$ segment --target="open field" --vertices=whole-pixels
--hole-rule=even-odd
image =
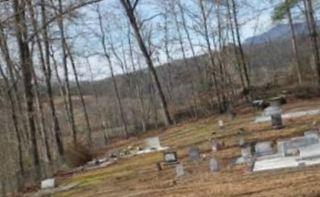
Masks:
[[[74,188],[68,191],[56,194],[53,196],[108,196],[112,197],[129,196],[316,196],[320,195],[320,166],[253,173],[249,171],[250,166],[234,166],[230,165],[232,159],[240,155],[240,149],[237,145],[237,137],[240,128],[244,129],[246,141],[263,141],[302,135],[306,131],[314,127],[315,122],[320,122],[320,116],[303,117],[298,119],[284,120],[286,127],[281,130],[273,130],[268,123],[258,124],[253,123],[253,112],[248,107],[238,107],[236,119],[229,120],[227,116],[217,116],[177,125],[164,131],[156,131],[146,135],[151,136],[160,136],[161,144],[178,151],[178,156],[185,169],[187,175],[180,178],[175,178],[175,167],[164,167],[163,171],[157,172],[156,163],[162,160],[162,153],[154,153],[137,156],[127,159],[120,160],[115,164],[102,169],[79,173],[69,177],[59,178],[60,185],[77,184]],[[314,109],[320,106],[320,99],[304,101],[291,101],[283,107],[285,112],[306,109]],[[187,154],[188,148],[193,145],[197,145],[206,157],[197,164],[188,162]],[[212,153],[210,147],[210,137],[215,137],[224,143],[224,148],[216,153]],[[208,164],[211,157],[217,158],[221,168],[220,172],[214,173],[208,171]],[[133,145],[141,143],[146,136],[142,136],[138,139],[131,139],[119,143],[123,146]],[[219,119],[224,119],[225,126],[224,130],[219,129],[217,123]]]

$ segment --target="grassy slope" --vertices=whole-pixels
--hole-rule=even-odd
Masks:
[[[272,130],[268,124],[254,124],[252,120],[253,114],[247,109],[241,108],[238,112],[239,115],[232,121],[228,120],[225,116],[210,118],[178,125],[161,133],[157,133],[160,137],[162,145],[169,146],[178,151],[178,155],[184,166],[187,173],[185,177],[178,179],[175,178],[175,169],[172,167],[165,167],[163,171],[157,172],[155,163],[162,160],[162,153],[156,153],[143,155],[120,161],[116,164],[103,169],[76,174],[73,177],[62,180],[62,185],[73,183],[79,184],[70,191],[54,194],[57,196],[112,196],[116,197],[125,196],[230,196],[234,195],[275,196],[288,196],[313,195],[320,194],[320,167],[310,167],[302,169],[281,170],[269,172],[252,173],[248,172],[248,167],[244,166],[237,166],[233,167],[229,165],[231,159],[240,155],[240,148],[236,146],[237,142],[237,134],[240,128],[244,128],[247,134],[245,140],[254,141],[259,141],[289,137],[303,134],[303,132],[312,127],[312,122],[316,121],[320,121],[320,117],[316,116],[284,121],[287,127],[280,131]],[[202,152],[206,155],[206,159],[196,164],[188,163],[187,154],[188,147],[195,144],[199,146]],[[285,106],[285,111],[289,111],[295,108],[314,108],[320,104],[320,100],[314,100],[310,101],[301,101],[292,103]],[[212,136],[212,132],[216,132],[213,136],[224,142],[225,148],[217,153],[211,153],[209,140]],[[213,156],[217,158],[222,166],[222,170],[218,173],[210,173],[208,170],[208,159]],[[217,121],[221,118],[225,120],[226,128],[222,131],[217,126]],[[142,139],[138,139],[124,144],[140,143]]]

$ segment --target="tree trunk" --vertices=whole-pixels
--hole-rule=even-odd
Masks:
[[[75,123],[74,116],[74,112],[71,94],[70,91],[70,86],[68,72],[67,57],[66,44],[66,40],[64,30],[63,13],[62,0],[59,0],[59,13],[61,16],[58,20],[58,24],[61,38],[62,56],[64,72],[65,82],[65,91],[67,99],[67,102],[69,114],[69,120],[71,127],[72,131],[73,141],[74,146],[76,146],[78,142],[77,141],[77,129]]]
[[[44,140],[46,151],[46,155],[49,162],[50,163],[52,162],[52,158],[49,141],[49,137],[48,132],[45,126],[45,121],[43,109],[43,106],[40,99],[40,89],[35,71],[34,67],[32,70],[33,77],[34,79],[35,89],[35,93],[38,111],[40,122],[40,129],[41,133],[44,135]],[[39,52],[40,60],[43,68],[44,67],[45,67],[44,57],[42,49],[42,46],[39,35],[37,33],[36,35],[36,40]],[[34,11],[30,1],[26,2],[28,3],[29,8],[33,26],[34,30],[38,29],[37,28],[37,21],[35,20]]]
[[[209,37],[208,24],[207,17],[205,11],[204,5],[203,4],[203,0],[199,0],[199,4],[201,12],[201,14],[203,22],[204,30],[204,36],[206,43],[209,57],[211,66],[211,72],[212,82],[214,83],[215,93],[217,98],[217,102],[219,109],[220,113],[221,112],[223,111],[221,103],[220,92],[217,79],[216,72],[216,67],[217,67],[215,62],[211,45]]]
[[[314,16],[314,12],[312,2],[311,0],[306,0],[307,12],[309,17],[310,27],[311,28],[310,37],[312,41],[312,45],[315,62],[317,75],[318,79],[318,85],[320,85],[320,60],[319,51],[318,40],[317,25]]]
[[[156,70],[154,66],[150,55],[144,42],[139,28],[136,19],[134,12],[134,8],[131,4],[129,0],[121,0],[121,3],[125,10],[131,25],[133,29],[138,43],[141,51],[142,52],[149,69],[151,73],[159,95],[161,103],[161,106],[164,112],[165,123],[167,127],[172,124],[173,124],[168,108],[167,102],[160,83]]]
[[[236,36],[238,44],[240,56],[240,59],[242,64],[242,68],[244,72],[245,79],[246,85],[249,90],[250,86],[250,80],[248,72],[248,70],[247,66],[243,49],[240,36],[240,32],[238,20],[237,13],[237,9],[236,5],[235,0],[231,0],[232,6],[231,6],[233,11],[234,23],[236,32]]]
[[[19,169],[20,172],[22,176],[23,178],[25,174],[25,170],[23,160],[22,140],[19,128],[19,126],[16,110],[14,99],[12,92],[10,89],[10,83],[5,74],[1,66],[0,67],[0,72],[1,76],[4,80],[7,90],[6,90],[7,92],[10,104],[11,116],[14,130],[17,140],[18,157]]]
[[[53,131],[54,133],[59,155],[63,157],[64,155],[64,150],[62,136],[60,127],[56,111],[56,107],[55,107],[53,94],[52,89],[51,79],[52,73],[50,59],[50,50],[49,43],[48,28],[44,26],[42,33],[44,42],[45,50],[45,63],[41,64],[42,71],[45,77],[45,81],[47,88],[47,94],[49,98],[49,104],[50,108],[53,127]],[[46,24],[47,22],[47,18],[45,4],[45,0],[41,0],[41,13],[42,25]]]
[[[297,41],[294,26],[291,11],[289,6],[285,6],[287,7],[287,14],[290,27],[291,31],[292,46],[295,59],[296,59],[296,69],[298,80],[299,85],[303,84],[302,83],[302,79],[301,70],[302,67],[298,52],[297,43]],[[285,3],[288,4],[288,0],[285,0]]]
[[[236,40],[235,36],[234,27],[233,16],[231,11],[230,4],[229,0],[226,1],[226,2],[228,13],[228,18],[230,25],[230,29],[232,38],[234,53],[236,59],[238,72],[239,72],[240,79],[242,88],[245,89],[245,84],[243,76],[242,66],[241,65],[241,60],[240,62],[239,57],[238,50],[236,44]]]
[[[67,52],[69,56],[71,62],[73,73],[74,74],[77,88],[80,98],[80,100],[83,110],[85,120],[87,129],[88,131],[88,144],[89,148],[92,148],[93,143],[92,140],[92,130],[90,124],[89,118],[86,105],[81,88],[80,83],[78,78],[78,74],[76,68],[75,61],[74,63],[73,55],[68,44],[66,43],[65,42]]]
[[[32,82],[32,60],[30,54],[28,43],[26,22],[25,19],[25,3],[18,0],[13,0],[13,8],[15,13],[15,20],[16,36],[18,44],[19,51],[20,57],[23,80],[24,90],[26,102],[27,117],[31,136],[32,146],[33,163],[36,170],[36,174],[38,181],[41,177],[41,170],[40,161],[37,142],[34,115],[35,114],[33,102],[34,96],[32,91],[33,87]]]
[[[2,25],[1,23],[0,26],[0,45],[1,53],[5,62],[7,65],[9,73],[9,77],[8,81],[9,85],[13,90],[11,94],[17,107],[17,114],[16,119],[17,117],[18,127],[20,121],[22,126],[21,133],[21,139],[25,139],[27,143],[26,142],[28,149],[29,147],[30,137],[29,135],[27,122],[22,114],[23,114],[23,109],[21,104],[23,99],[19,97],[19,91],[17,85],[17,81],[18,81],[15,76],[14,69],[14,64],[10,56],[8,45]],[[21,117],[22,116],[19,121],[19,113]]]
[[[101,36],[101,44],[103,48],[105,58],[107,59],[108,63],[108,67],[110,71],[111,75],[112,82],[116,97],[117,102],[120,112],[120,117],[124,126],[126,138],[130,137],[129,136],[129,133],[127,124],[127,120],[126,120],[124,111],[123,106],[120,95],[117,82],[115,77],[114,74],[112,63],[110,56],[107,50],[105,33],[101,14],[99,8],[98,9],[98,15],[100,28]]]

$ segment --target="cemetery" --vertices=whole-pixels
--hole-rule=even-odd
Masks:
[[[293,102],[281,106],[282,119],[275,124],[270,116],[268,121],[256,122],[250,108],[241,107],[236,109],[238,115],[231,119],[226,115],[212,117],[192,122],[179,124],[165,131],[155,131],[138,139],[130,139],[118,146],[110,146],[110,150],[99,158],[89,163],[84,167],[68,176],[59,175],[53,180],[45,180],[44,184],[48,184],[49,190],[40,190],[37,194],[46,192],[58,196],[76,196],[80,193],[84,195],[96,195],[108,193],[108,196],[121,196],[130,193],[134,196],[148,196],[152,195],[161,196],[183,196],[189,194],[195,196],[247,194],[260,195],[283,196],[287,191],[296,194],[313,194],[320,191],[319,175],[320,165],[320,141],[319,137],[320,119],[315,112],[310,112],[320,101],[316,100],[312,102]],[[305,187],[301,182],[308,182],[309,186]],[[293,112],[300,115],[285,115]],[[265,114],[265,110],[260,113]]]

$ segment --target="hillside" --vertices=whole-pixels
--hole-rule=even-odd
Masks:
[[[152,153],[119,160],[110,166],[94,170],[75,173],[66,173],[62,176],[58,177],[59,187],[72,185],[72,188],[61,193],[55,193],[54,196],[140,196],[228,196],[232,195],[243,196],[288,196],[314,196],[320,192],[319,173],[320,166],[260,172],[249,172],[250,166],[242,165],[233,165],[232,160],[241,155],[240,149],[237,144],[238,134],[240,129],[246,132],[245,138],[246,142],[258,142],[268,140],[282,139],[290,137],[303,135],[303,133],[313,127],[311,123],[320,121],[319,116],[310,116],[286,120],[284,130],[273,130],[268,123],[258,124],[253,122],[252,109],[243,106],[236,109],[239,116],[232,120],[225,116],[215,116],[197,121],[183,123],[163,131],[155,131],[142,136],[110,145],[101,155],[106,155],[111,149],[115,150],[124,147],[142,145],[144,138],[151,136],[159,136],[163,146],[168,146],[173,150],[177,150],[179,161],[185,167],[186,175],[176,179],[174,167],[167,166],[161,171],[157,171],[156,163],[162,161],[162,153]],[[285,105],[284,112],[313,109],[320,105],[320,99],[313,100],[289,100],[289,104]],[[203,158],[197,163],[188,162],[188,149],[193,146],[199,147]],[[221,151],[212,153],[209,140],[213,137],[220,140],[224,145]],[[220,171],[213,173],[208,171],[208,161],[213,157],[219,161]],[[225,126],[223,130],[219,129],[217,122],[221,119],[225,121]]]

